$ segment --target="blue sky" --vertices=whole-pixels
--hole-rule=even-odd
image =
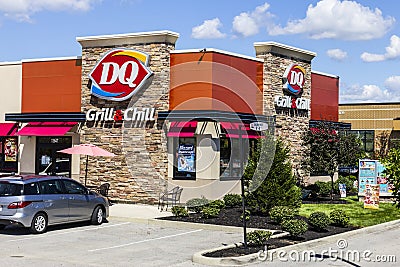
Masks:
[[[111,34],[116,34],[160,30],[170,30],[181,34],[176,44],[176,49],[215,48],[255,57],[254,42],[273,41],[315,52],[318,56],[311,62],[313,70],[340,76],[340,103],[369,102],[400,102],[400,2],[393,0],[362,0],[352,1],[330,0],[311,1],[287,0],[269,0],[265,1],[253,0],[240,1],[216,0],[190,1],[178,0],[30,0],[0,0],[0,62],[36,58],[80,56],[81,48],[75,37]]]

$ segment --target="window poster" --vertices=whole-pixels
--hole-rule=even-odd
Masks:
[[[16,162],[17,160],[17,149],[16,138],[6,138],[4,144],[4,158],[6,162]]]
[[[195,172],[195,148],[193,144],[179,144],[177,160],[178,160],[177,164],[177,168],[179,172]]]

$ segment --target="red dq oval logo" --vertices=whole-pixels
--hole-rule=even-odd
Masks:
[[[145,53],[134,50],[130,50],[116,49],[109,52],[98,62],[88,76],[92,82],[91,87],[91,94],[101,98],[114,101],[122,101],[130,98],[141,89],[153,72],[148,67],[149,56]]]
[[[305,82],[305,70],[304,68],[300,66],[295,64],[290,64],[287,68],[282,78],[283,82],[283,88],[289,93],[295,96],[299,96],[302,94],[303,90],[303,86]]]

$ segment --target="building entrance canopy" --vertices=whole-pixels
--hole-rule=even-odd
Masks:
[[[259,138],[263,136],[260,132],[250,129],[250,123],[256,122],[260,122],[268,124],[268,129],[275,129],[275,116],[269,116],[230,112],[218,111],[208,111],[202,110],[198,111],[188,110],[181,110],[177,111],[158,112],[158,120],[167,120],[171,122],[167,137],[193,137],[196,133],[198,134],[203,131],[196,129],[205,125],[199,122],[219,122],[220,127],[215,124],[217,135],[221,134],[229,138]]]
[[[0,136],[14,136],[18,129],[18,124],[16,123],[0,123]]]
[[[22,136],[62,136],[66,134],[71,128],[77,124],[76,122],[30,122],[23,128],[19,131],[18,130],[17,135]]]

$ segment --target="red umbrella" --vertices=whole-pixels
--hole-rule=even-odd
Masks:
[[[86,155],[86,160],[85,181],[85,186],[86,186],[88,167],[88,157],[91,156],[99,156],[112,157],[116,156],[115,154],[101,148],[92,144],[79,144],[69,148],[58,151],[63,153],[70,154],[75,154]]]

